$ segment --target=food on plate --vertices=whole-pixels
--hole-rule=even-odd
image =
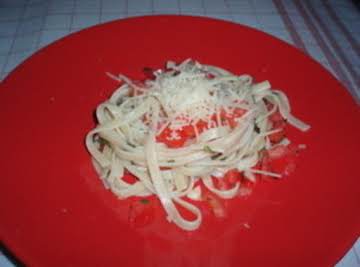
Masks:
[[[134,81],[123,75],[109,75],[113,78],[120,81],[121,85],[109,99],[99,105],[96,110],[97,126],[88,133],[86,139],[86,146],[91,155],[96,170],[106,187],[121,199],[135,196],[140,198],[144,205],[148,205],[146,197],[156,195],[160,201],[169,221],[186,230],[196,230],[202,223],[202,214],[196,202],[201,201],[208,202],[216,216],[221,217],[225,214],[221,199],[228,199],[247,193],[244,182],[254,182],[259,177],[265,176],[279,178],[290,173],[294,167],[293,161],[288,161],[285,167],[273,168],[280,159],[293,157],[299,149],[286,138],[286,128],[288,124],[305,132],[311,127],[292,115],[288,98],[282,91],[272,89],[268,80],[256,83],[250,75],[236,75],[222,68],[207,65],[188,59],[178,64],[169,60],[164,69],[154,70],[148,68],[144,69],[148,77],[145,81]],[[187,218],[180,211],[179,207],[192,214],[192,219]]]

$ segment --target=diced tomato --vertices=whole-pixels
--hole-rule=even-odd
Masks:
[[[243,116],[246,112],[246,110],[239,108],[235,108],[233,111],[233,113],[235,117],[239,117]]]
[[[164,142],[168,147],[173,148],[179,148],[183,146],[186,140],[187,139],[179,139],[177,140],[165,140]]]
[[[281,174],[283,176],[287,176],[292,173],[295,169],[296,166],[295,163],[294,159],[290,159],[286,157],[275,160],[271,160],[271,169],[273,172]]]
[[[221,190],[227,190],[232,188],[235,186],[236,182],[240,182],[242,177],[242,174],[238,171],[235,169],[231,169],[233,170],[229,170],[226,174],[225,172],[224,177],[220,178],[214,178],[214,182],[216,187]]]
[[[205,121],[201,120],[197,122],[196,126],[198,130],[199,134],[201,134],[204,130],[208,129],[208,125]]]
[[[165,144],[169,147],[171,148],[175,148],[182,147],[186,141],[195,137],[195,131],[193,126],[192,125],[188,125],[184,126],[180,129],[175,131],[178,138],[175,139],[170,137],[173,131],[168,127],[163,130],[161,134],[156,137],[157,142],[160,142]],[[208,128],[208,124],[201,120],[196,124],[198,132],[200,135],[204,130]]]
[[[121,177],[121,179],[128,183],[133,184],[138,181],[138,178],[126,170],[125,171],[123,177]]]
[[[281,158],[285,156],[289,153],[289,148],[286,146],[282,145],[278,145],[267,151],[269,158],[272,159],[272,160]]]
[[[212,211],[214,215],[218,218],[224,218],[226,215],[226,211],[223,202],[218,196],[211,192],[206,190],[207,191],[204,190],[202,197],[203,201],[204,201],[208,204]]]
[[[278,129],[281,131],[269,135],[269,140],[274,144],[278,143],[285,137],[286,133],[286,128],[287,124],[285,120],[284,120],[278,110],[277,112],[273,113],[269,118],[273,125],[273,129]]]
[[[175,148],[182,147],[187,140],[190,139],[195,138],[195,128],[191,125],[187,125],[176,131],[177,138],[171,138],[173,130],[168,127],[163,130],[156,138],[157,142],[165,143],[169,148]],[[228,125],[233,128],[236,127],[237,123],[236,118],[241,117],[246,111],[239,108],[235,108],[231,114],[227,114],[223,109],[220,113],[220,116],[223,121],[227,121]],[[199,135],[208,128],[208,123],[202,120],[199,120],[196,125],[197,130]],[[216,116],[215,113],[212,117],[212,121],[216,122]]]
[[[168,147],[173,148],[178,148],[183,146],[188,137],[183,134],[179,131],[177,131],[177,135],[180,137],[177,139],[171,139],[171,132],[173,131],[168,128],[164,129],[161,134],[156,137],[156,141],[159,142],[166,144]]]
[[[269,139],[271,143],[276,144],[278,143],[285,138],[286,134],[285,135],[285,131],[286,130],[282,129],[278,132],[274,133],[270,135],[269,134]]]
[[[255,186],[255,182],[250,180],[243,175],[241,173],[241,177],[240,179],[241,185],[240,189],[246,187],[244,188],[248,188],[250,189]],[[261,169],[260,167],[254,166],[254,169]],[[258,163],[258,166],[260,166],[260,163]]]
[[[128,219],[129,222],[132,226],[137,227],[143,227],[149,224],[153,221],[154,217],[155,211],[153,204],[153,202],[147,199],[137,199],[132,201],[129,208]]]
[[[222,178],[215,178],[214,181],[216,188],[220,189],[221,190],[228,190],[230,187],[228,183]]]
[[[181,128],[183,129],[181,131],[183,135],[189,138],[191,138],[195,137],[195,131],[193,126],[192,125],[188,125]]]
[[[224,180],[231,185],[233,185],[237,182],[240,181],[240,180],[242,176],[239,171],[235,169],[232,169],[228,171],[224,176]]]
[[[296,146],[292,145],[287,146],[277,146],[265,152],[264,153],[262,159],[262,170],[267,171],[278,173],[283,176],[287,176],[292,173],[295,169],[296,165],[296,159],[297,151]]]
[[[270,121],[275,122],[282,121],[283,119],[283,118],[280,113],[279,111],[275,111],[274,113],[269,116]]]

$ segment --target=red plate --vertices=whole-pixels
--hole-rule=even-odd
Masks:
[[[1,148],[0,211],[0,238],[27,265],[36,266],[265,266],[330,266],[337,262],[351,246],[359,234],[360,220],[359,205],[360,201],[359,154],[360,110],[348,93],[334,78],[318,64],[294,48],[268,35],[247,27],[212,19],[172,16],[156,16],[120,20],[74,34],[38,52],[18,68],[2,83],[0,93]],[[294,174],[283,180],[258,183],[252,195],[246,199],[235,199],[227,202],[228,219],[220,221],[207,214],[199,231],[185,232],[166,222],[161,209],[156,209],[157,218],[146,227],[129,227],[127,202],[117,200],[110,192],[105,190],[95,173],[84,145],[85,134],[94,126],[92,114],[97,105],[108,97],[118,84],[105,76],[106,71],[125,74],[133,78],[142,79],[142,67],[160,68],[169,59],[179,61],[189,57],[210,64],[226,68],[236,73],[249,73],[258,80],[269,79],[274,88],[280,88],[289,95],[294,114],[312,125],[311,131],[305,134],[292,129],[289,134],[294,141],[308,145]],[[243,227],[246,222],[251,228]]]

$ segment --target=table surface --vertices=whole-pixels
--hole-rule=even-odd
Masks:
[[[360,103],[360,1],[352,0],[214,0],[47,0],[0,0],[0,81],[6,77],[14,68],[36,51],[53,42],[69,34],[94,25],[118,19],[136,16],[162,14],[179,14],[211,17],[234,22],[250,26],[271,34],[300,49],[316,60],[332,73],[349,91],[357,102]],[[341,267],[360,267],[360,238],[336,266]],[[0,239],[0,266],[11,267],[20,265],[9,251],[2,245]]]

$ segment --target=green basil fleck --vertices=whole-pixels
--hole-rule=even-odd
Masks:
[[[218,153],[214,155],[210,158],[213,160],[217,159],[218,158],[222,155],[222,153]]]
[[[212,150],[207,144],[206,146],[204,146],[203,150],[208,153],[217,153],[217,152]]]
[[[141,203],[145,205],[150,203],[151,202],[147,199],[141,199],[139,200],[140,202]]]

